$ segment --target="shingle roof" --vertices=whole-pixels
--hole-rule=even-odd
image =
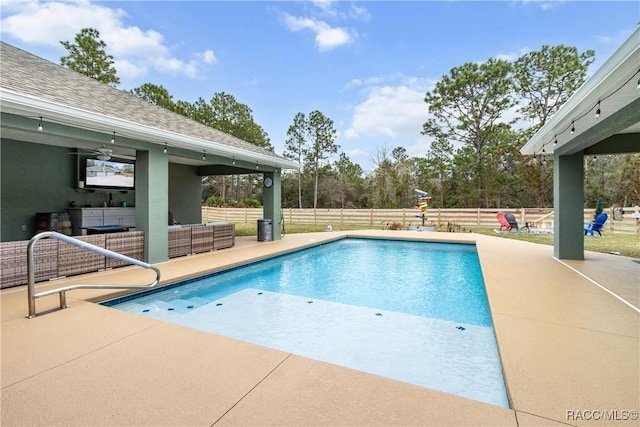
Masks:
[[[93,79],[0,41],[0,87],[48,101],[117,119],[125,120],[165,131],[172,132],[254,153],[279,159],[283,157],[263,148],[199,123],[186,117],[149,103],[130,94]]]

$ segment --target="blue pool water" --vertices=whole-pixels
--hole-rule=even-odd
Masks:
[[[184,283],[174,287],[106,303],[112,307],[300,355],[505,407],[509,407],[487,299],[476,249],[474,245],[359,239],[345,239]]]

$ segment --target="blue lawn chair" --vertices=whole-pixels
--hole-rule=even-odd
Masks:
[[[591,234],[589,235],[594,236],[594,232],[598,232],[598,235],[602,236],[601,232],[601,228],[609,217],[606,213],[602,213],[597,216],[595,221],[590,223],[584,227],[584,235]]]

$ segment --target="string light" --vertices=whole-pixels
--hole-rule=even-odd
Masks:
[[[637,76],[640,74],[640,69],[639,69],[623,83],[616,89],[612,92],[598,100],[596,105],[588,110],[578,117],[573,119],[571,122],[571,124],[559,132],[559,134],[563,134],[570,129],[570,133],[571,135],[575,134],[575,122],[580,120],[592,112],[596,107],[595,118],[599,119],[601,112],[601,102],[609,98],[614,95],[623,88]],[[558,143],[558,139],[557,137],[558,133],[555,133],[553,142],[554,148]],[[640,79],[638,79],[637,84],[637,89],[640,90]]]
[[[232,164],[235,165],[236,163],[234,155],[233,157]]]
[[[546,154],[545,145],[543,145],[540,157],[540,163],[541,165],[545,165],[546,163]]]
[[[206,160],[206,150],[203,150],[203,153],[202,160]]]
[[[114,131],[110,141],[111,144],[114,144],[115,142],[115,138],[116,132]]]
[[[256,169],[260,168],[259,167],[259,165],[257,161],[256,163]]]
[[[43,120],[42,116],[40,116],[39,119],[38,131],[43,131],[43,124],[42,120]]]
[[[163,151],[164,154],[167,154],[168,150],[167,147],[167,143],[165,143]]]

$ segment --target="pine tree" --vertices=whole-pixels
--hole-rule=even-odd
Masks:
[[[106,43],[100,39],[100,34],[98,30],[91,28],[83,28],[75,37],[75,43],[64,41],[59,42],[69,51],[69,56],[64,56],[60,58],[61,65],[99,81],[114,87],[120,83],[120,79],[116,76],[116,70],[113,66],[114,62],[113,56],[105,53]]]

